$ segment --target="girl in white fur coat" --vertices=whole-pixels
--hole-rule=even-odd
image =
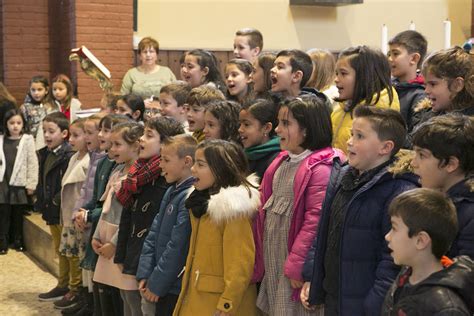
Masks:
[[[28,200],[27,196],[33,194],[38,182],[38,161],[35,149],[34,139],[31,135],[25,134],[25,121],[23,116],[18,109],[12,109],[5,114],[5,125],[4,127],[5,135],[0,135],[0,254],[6,254],[8,249],[9,235],[13,237],[14,248],[20,251],[24,251],[23,240],[23,212],[28,204]]]

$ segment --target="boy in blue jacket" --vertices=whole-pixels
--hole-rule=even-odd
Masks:
[[[318,233],[312,248],[308,254],[303,271],[304,285],[301,295],[302,303],[307,307],[324,304],[324,315],[379,315],[386,292],[397,275],[399,268],[394,264],[384,238],[390,229],[390,218],[388,214],[388,206],[393,198],[402,192],[417,187],[417,178],[399,167],[400,161],[395,157],[404,142],[406,134],[405,122],[399,112],[389,109],[381,109],[374,106],[359,106],[355,108],[352,129],[352,136],[348,141],[348,165],[334,164],[326,194]]]
[[[172,315],[175,306],[181,289],[181,277],[183,273],[189,247],[189,242],[191,231],[189,212],[185,207],[185,201],[191,189],[194,179],[191,175],[191,168],[193,164],[197,142],[192,136],[183,134],[164,140],[162,144],[160,165],[167,182],[173,184],[165,193],[159,211],[154,220],[148,235],[145,240],[139,262],[138,270],[136,275],[142,296],[142,309],[143,315]]]
[[[447,254],[451,258],[461,255],[466,255],[474,260],[474,119],[467,116],[451,114],[434,117],[420,126],[414,131],[413,140],[415,155],[411,163],[415,173],[419,176],[422,187],[438,190],[446,194],[454,203],[458,217],[459,231]]]

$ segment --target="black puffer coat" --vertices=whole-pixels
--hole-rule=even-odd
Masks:
[[[455,259],[453,263],[444,269],[433,274],[423,281],[415,285],[402,289],[407,282],[411,273],[411,268],[404,268],[399,275],[387,294],[382,310],[382,315],[400,315],[415,316],[430,315],[443,316],[472,315],[474,311],[474,263],[468,256],[460,256]]]

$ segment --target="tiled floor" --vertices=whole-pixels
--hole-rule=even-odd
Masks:
[[[48,291],[56,285],[56,279],[49,273],[42,269],[25,254],[10,250],[7,255],[0,256],[0,315],[4,316],[15,315],[13,316],[34,315],[46,315],[50,316],[57,315],[61,315],[60,311],[54,309],[52,302],[39,302],[36,296],[40,293]]]

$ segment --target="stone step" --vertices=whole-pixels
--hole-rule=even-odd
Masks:
[[[26,251],[40,263],[47,268],[50,273],[57,277],[59,273],[59,261],[53,249],[53,245],[51,233],[49,227],[42,218],[40,213],[33,213],[24,217],[24,222],[23,226],[24,234],[24,240]]]

